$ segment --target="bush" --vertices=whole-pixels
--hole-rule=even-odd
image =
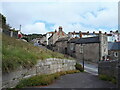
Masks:
[[[75,66],[76,68],[76,69],[82,72],[84,71],[82,65],[78,63],[77,62]]]

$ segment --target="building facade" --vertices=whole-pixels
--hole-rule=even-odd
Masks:
[[[50,49],[53,49],[54,45],[57,40],[61,38],[65,38],[69,36],[61,29],[64,29],[60,26],[58,31],[55,30],[54,34],[53,32],[52,34],[48,39],[48,45]]]
[[[86,61],[95,62],[96,64],[99,60],[103,60],[103,58],[106,58],[108,54],[108,49],[107,36],[104,34],[100,34],[99,36],[84,38],[77,38],[69,41],[68,44],[67,51],[68,49],[68,54],[76,58],[77,58],[78,61],[82,61],[84,59]]]

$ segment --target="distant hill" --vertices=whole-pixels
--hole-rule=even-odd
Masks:
[[[39,38],[41,38],[45,35],[39,34],[27,34],[29,35],[23,34],[23,39],[27,40],[29,42],[34,39]]]

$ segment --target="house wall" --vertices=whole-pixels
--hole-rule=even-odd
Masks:
[[[67,50],[66,52],[67,46],[67,41],[60,41],[62,42],[57,42],[55,43],[55,47],[54,51],[61,52],[59,53],[67,54]]]
[[[84,44],[84,46],[80,44],[76,44],[75,48],[76,54],[75,52],[76,56],[76,57],[78,61],[82,61],[84,57],[85,62],[86,61],[88,61],[97,63],[99,60],[99,43],[92,43],[90,44]]]
[[[57,41],[59,38],[65,38],[65,37],[68,37],[68,35],[66,33],[62,31],[58,31],[58,32],[54,33],[54,35],[48,41],[49,46],[50,44],[55,44],[56,41]],[[58,33],[60,34],[58,35]],[[62,34],[62,33],[64,33]],[[64,35],[63,35],[64,34]]]
[[[107,35],[99,34],[100,44],[100,60],[102,60],[104,56],[107,56],[108,54],[108,44]]]
[[[67,54],[71,56],[76,58],[75,51],[75,43],[67,43]]]

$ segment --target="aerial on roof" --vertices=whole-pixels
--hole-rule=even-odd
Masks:
[[[109,42],[108,45],[108,50],[120,50],[120,42]]]

